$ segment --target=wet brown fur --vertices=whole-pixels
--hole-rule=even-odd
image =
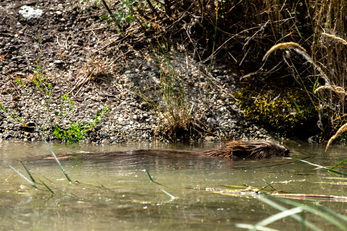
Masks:
[[[163,153],[170,154],[181,154],[185,155],[190,154],[196,154],[206,156],[217,157],[229,159],[233,160],[242,159],[262,159],[271,157],[276,156],[288,156],[289,151],[286,147],[278,145],[273,144],[269,142],[250,142],[236,141],[232,141],[227,143],[220,147],[220,148],[202,152],[179,152],[173,151],[151,150],[138,150],[126,152],[117,152],[95,153],[64,154],[57,155],[59,159],[64,160],[62,159],[80,158],[86,160],[92,160],[109,159],[114,156],[127,155],[130,153],[144,154],[153,153],[158,155],[162,155]],[[46,156],[38,156],[25,159],[27,160],[53,160],[53,158],[50,154]]]
[[[269,142],[262,141],[258,142],[231,141],[225,144],[220,148],[202,152],[202,154],[206,154],[211,156],[218,157],[233,159],[262,159],[271,157],[276,156],[289,156],[289,151],[286,147],[278,145],[273,144]]]

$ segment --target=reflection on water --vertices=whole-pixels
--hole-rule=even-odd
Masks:
[[[108,156],[104,154],[101,158],[72,158],[61,162],[74,183],[69,184],[57,165],[51,160],[24,161],[37,181],[40,190],[36,190],[14,173],[7,181],[2,183],[0,189],[1,205],[0,210],[1,230],[21,230],[25,229],[36,230],[157,230],[237,230],[232,224],[237,223],[245,223],[254,224],[278,211],[251,197],[232,196],[213,193],[218,190],[226,190],[236,186],[246,185],[261,188],[269,184],[277,190],[295,193],[323,194],[345,196],[344,186],[335,182],[347,182],[341,178],[329,178],[333,175],[324,170],[318,170],[314,167],[291,159],[283,158],[258,161],[239,161],[233,162],[190,154],[185,151],[195,151],[212,148],[213,145],[202,147],[178,147],[178,152],[152,151],[131,152],[128,150],[146,149],[172,150],[176,147],[166,145],[162,147],[145,144],[133,146],[66,146],[57,144],[52,146],[55,152],[60,153],[89,151],[87,152],[129,151]],[[6,164],[16,165],[19,158],[24,159],[30,155],[43,155],[50,154],[42,143],[27,144],[19,143],[0,143],[0,174],[5,180],[12,172]],[[321,165],[330,166],[345,159],[345,147],[334,147],[325,154],[323,146],[290,143],[286,144],[292,152],[292,157],[303,159]],[[293,230],[300,229],[300,225],[289,217],[269,226],[281,230]],[[345,203],[327,202],[320,203],[337,212],[346,213]],[[324,229],[330,225],[316,217],[307,215],[310,220]],[[39,181],[43,180],[56,194],[52,195]],[[150,181],[145,169],[149,171],[150,175],[157,184]],[[18,170],[24,173],[24,169],[20,166]]]

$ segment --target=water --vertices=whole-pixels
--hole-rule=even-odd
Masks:
[[[334,146],[325,154],[323,146],[292,143],[285,144],[291,151],[292,159],[282,158],[257,161],[229,161],[190,154],[186,151],[198,151],[212,148],[217,144],[207,144],[203,146],[179,146],[144,144],[129,145],[89,146],[52,144],[53,150],[58,153],[125,151],[141,149],[155,149],[161,151],[127,152],[109,157],[103,154],[101,158],[62,160],[62,164],[74,183],[69,184],[54,160],[25,160],[32,156],[40,156],[50,154],[43,143],[13,143],[1,142],[0,147],[0,174],[2,181],[0,188],[0,230],[7,230],[181,230],[241,230],[234,227],[235,223],[254,224],[280,211],[260,201],[250,194],[242,195],[225,191],[244,185],[260,188],[270,184],[277,190],[294,193],[319,194],[345,196],[346,178],[338,177],[322,169],[293,160],[293,158],[300,158],[320,165],[331,166],[346,158],[346,147]],[[36,190],[16,174],[11,175],[12,171],[7,165],[17,166],[19,159],[23,159],[27,167],[38,182],[39,190]],[[300,224],[289,217],[268,226],[280,230],[294,230],[301,229]],[[341,214],[347,214],[345,202],[335,202],[330,199],[318,203]],[[337,228],[317,216],[307,214],[307,219],[324,230]],[[41,180],[53,190],[53,194],[39,181]],[[310,204],[309,200],[295,200],[301,203]],[[145,168],[149,172],[153,180],[158,183],[151,182]],[[19,165],[18,170],[26,175],[23,167]],[[177,152],[168,152],[163,150],[177,150]],[[288,209],[293,207],[284,204]]]

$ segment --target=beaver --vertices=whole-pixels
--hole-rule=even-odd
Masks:
[[[268,142],[264,141],[255,142],[245,141],[232,141],[225,144],[219,148],[202,152],[201,154],[207,155],[215,157],[219,157],[231,159],[262,159],[271,157],[276,156],[289,156],[289,151],[286,147]]]
[[[252,141],[230,141],[219,148],[211,150],[199,152],[166,151],[160,150],[144,150],[124,151],[126,152],[119,151],[100,153],[91,153],[59,154],[57,156],[59,159],[64,160],[74,159],[91,160],[110,159],[116,156],[127,155],[131,154],[146,155],[161,155],[165,154],[170,155],[178,155],[182,156],[191,155],[198,155],[203,156],[218,157],[232,160],[251,159],[262,159],[277,156],[289,156],[289,151],[286,147],[278,145],[263,141],[256,142]],[[52,160],[54,156],[49,155],[45,156],[40,156],[30,157],[26,159],[27,161],[40,160]]]

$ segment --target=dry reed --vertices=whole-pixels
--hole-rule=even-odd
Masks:
[[[308,54],[304,48],[298,44],[294,42],[287,42],[283,43],[280,43],[271,47],[266,53],[263,58],[262,61],[266,60],[271,53],[279,49],[283,50],[284,49],[292,49],[302,56],[318,70],[321,75],[321,79],[322,77],[325,81],[325,86],[329,87],[334,89],[334,87],[332,86],[328,77],[322,70],[313,60]]]
[[[330,38],[337,40],[337,41],[342,43],[343,45],[347,45],[347,41],[341,38],[334,35],[333,35],[323,32],[322,35],[323,35]]]
[[[283,43],[280,43],[271,47],[266,53],[263,58],[262,60],[265,61],[271,53],[279,49],[283,50],[284,49],[298,49],[302,51],[306,54],[307,57],[309,57],[309,56],[304,48],[298,44],[294,42],[287,42]]]
[[[331,90],[337,94],[340,94],[347,95],[347,92],[341,87],[334,85],[330,85],[332,86],[321,86],[317,88],[314,92],[315,94],[321,90]]]
[[[330,145],[333,141],[334,140],[342,134],[343,132],[347,131],[347,123],[345,123],[345,124],[341,126],[337,132],[330,138],[326,146],[326,150],[328,149]]]

